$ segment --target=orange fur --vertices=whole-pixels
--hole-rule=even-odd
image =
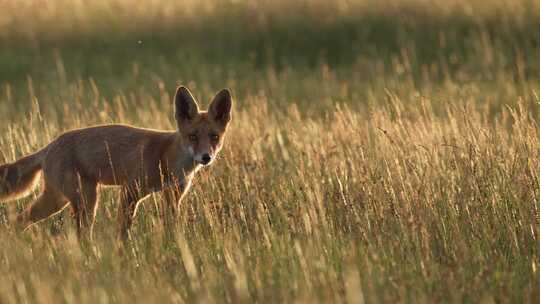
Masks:
[[[179,128],[175,131],[163,131],[139,128],[126,125],[104,125],[68,131],[60,136],[40,151],[10,164],[0,166],[0,201],[18,198],[31,190],[41,170],[43,172],[44,188],[39,198],[18,216],[18,226],[23,229],[60,211],[70,203],[74,211],[79,237],[84,232],[91,232],[97,206],[99,185],[121,186],[122,190],[122,198],[119,210],[120,232],[123,238],[127,237],[140,200],[155,191],[167,190],[172,213],[188,188],[194,175],[201,166],[210,164],[222,147],[224,135],[231,117],[232,99],[228,90],[221,90],[213,100],[208,112],[199,111],[196,101],[186,87],[179,87],[175,96],[175,117]]]

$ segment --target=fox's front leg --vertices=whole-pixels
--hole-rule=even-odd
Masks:
[[[189,188],[190,184],[190,180],[186,180],[184,181],[178,182],[168,187],[163,190],[163,206],[161,209],[162,212],[161,217],[163,221],[164,227],[166,234],[169,234],[174,231],[178,217],[178,211],[180,203],[182,199],[187,192]]]
[[[139,204],[149,193],[140,187],[134,186],[126,186],[122,188],[122,196],[120,206],[119,205],[118,217],[120,228],[120,238],[125,241],[129,235],[129,231],[133,223],[133,219],[135,218],[137,210]]]

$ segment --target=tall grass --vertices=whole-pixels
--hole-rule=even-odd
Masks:
[[[369,302],[533,302],[540,296],[539,263],[539,151],[538,66],[537,1],[502,2],[458,1],[432,3],[423,1],[338,1],[331,4],[321,1],[284,2],[146,2],[139,6],[128,0],[91,2],[2,2],[0,12],[0,115],[0,161],[11,161],[44,145],[64,130],[115,121],[160,129],[173,129],[171,95],[176,84],[188,84],[204,106],[220,87],[231,87],[236,99],[233,121],[220,158],[211,168],[203,170],[181,206],[179,221],[172,239],[166,237],[159,219],[160,194],[155,194],[141,206],[129,245],[122,250],[117,241],[116,217],[119,195],[114,189],[103,189],[92,245],[80,246],[68,211],[21,234],[15,233],[10,220],[32,197],[0,205],[0,303],[231,302]]]

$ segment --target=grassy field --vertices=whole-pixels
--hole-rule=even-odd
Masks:
[[[182,205],[177,229],[167,238],[159,217],[161,195],[155,194],[141,206],[129,244],[120,255],[116,217],[119,193],[111,189],[102,192],[92,244],[78,244],[73,221],[67,211],[19,235],[14,231],[12,219],[34,196],[0,205],[0,303],[264,303],[268,302],[419,303],[531,303],[540,298],[540,127],[540,1],[423,0],[253,1],[133,1],[127,0],[69,1],[0,1],[0,162],[10,162],[45,145],[64,130],[103,123],[118,122],[159,129],[173,129],[172,94],[178,84],[188,85],[205,108],[215,92],[229,86],[236,100],[233,121],[222,156],[211,168],[202,170]]]

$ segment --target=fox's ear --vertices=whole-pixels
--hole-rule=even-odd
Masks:
[[[224,89],[217,93],[212,102],[210,106],[208,111],[210,118],[216,122],[226,125],[231,119],[232,99],[229,89]]]
[[[197,116],[199,112],[199,109],[197,103],[194,98],[190,91],[184,86],[180,86],[177,90],[175,96],[175,120],[179,123],[186,121],[191,120]]]

